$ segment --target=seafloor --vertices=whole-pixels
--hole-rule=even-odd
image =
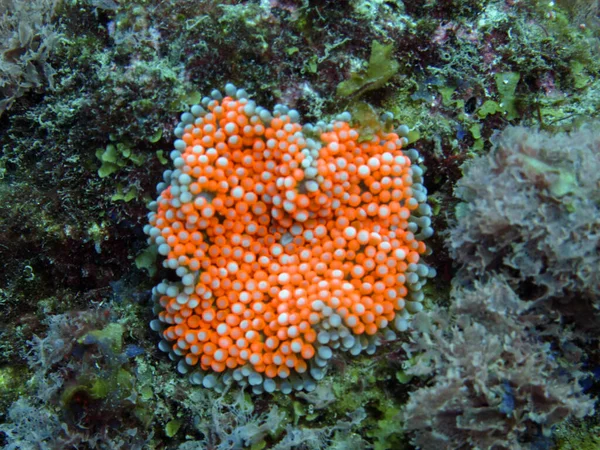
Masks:
[[[600,389],[600,121],[600,7],[597,0],[262,0],[250,1],[154,0],[0,0],[0,447],[8,449],[522,449],[599,449],[600,423],[595,403]],[[360,162],[367,143],[393,134],[412,160],[414,185],[397,206],[409,207],[411,191],[428,192],[425,200],[400,233],[388,216],[386,182],[379,178],[375,196],[368,193],[380,161],[356,170],[364,178],[353,185],[371,209],[348,219],[332,211],[293,212],[270,209],[264,221],[283,219],[268,233],[285,240],[287,225],[294,236],[336,217],[348,242],[363,225],[378,237],[350,250],[340,244],[342,264],[332,265],[338,254],[324,245],[313,251],[319,288],[300,280],[296,290],[265,290],[260,308],[325,286],[346,275],[340,286],[361,289],[360,300],[383,305],[384,318],[362,321],[318,300],[312,311],[328,317],[314,357],[308,333],[285,371],[266,382],[274,355],[244,376],[203,354],[203,373],[190,380],[191,367],[171,360],[193,351],[187,343],[166,354],[168,320],[179,320],[189,301],[166,288],[199,282],[211,261],[194,273],[191,260],[173,258],[174,246],[155,239],[164,229],[148,225],[148,204],[157,197],[156,185],[164,180],[185,199],[189,182],[176,138],[193,139],[182,130],[194,117],[180,115],[229,83],[244,89],[251,99],[269,110],[282,103],[303,123],[345,119],[358,133],[354,155]],[[400,235],[419,240],[419,265],[396,264],[384,255]],[[376,271],[397,273],[383,294],[349,270],[369,271],[381,253],[387,266]],[[327,204],[325,172],[334,179],[332,164],[321,164],[317,181]],[[224,251],[213,258],[225,273],[239,270]],[[244,173],[263,177],[263,163],[251,158]],[[278,310],[277,323],[291,336],[287,306]],[[403,314],[399,331],[382,333],[395,314]],[[213,217],[200,239],[208,240],[222,224]],[[304,258],[287,245],[270,253],[286,251],[286,263]],[[178,200],[165,212],[159,197],[158,215],[177,215]],[[309,279],[298,268],[276,279]],[[391,291],[408,299],[391,303],[380,300]],[[304,180],[288,199],[311,192]],[[262,359],[263,331],[252,349]],[[238,298],[233,287],[219,308]],[[282,266],[266,261],[270,277]],[[205,206],[215,198],[207,194],[196,199]],[[224,202],[223,218],[237,207]],[[246,360],[231,356],[231,367]],[[276,123],[264,112],[265,125]],[[319,142],[315,128],[307,134]]]

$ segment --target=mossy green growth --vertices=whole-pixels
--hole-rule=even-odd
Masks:
[[[419,131],[415,129],[411,129],[407,135],[408,143],[411,144],[419,140],[421,136]]]
[[[469,129],[474,139],[476,140],[481,138],[481,125],[478,123],[474,123]]]
[[[479,123],[473,123],[469,129],[474,140],[474,143],[472,148],[475,150],[481,150],[484,148],[484,144],[481,133],[481,124]]]
[[[181,421],[177,419],[173,419],[166,424],[165,429],[165,434],[170,438],[174,437],[177,433],[181,427],[182,423]]]
[[[194,91],[186,94],[182,97],[181,101],[186,104],[188,105],[192,105],[200,103],[203,96],[202,95],[199,91]]]
[[[503,108],[495,101],[491,100],[486,100],[477,111],[477,115],[482,119],[483,119],[489,115],[495,114],[501,112],[503,112]]]
[[[100,400],[111,398],[115,400],[123,401],[130,396],[134,385],[134,376],[124,368],[119,369],[104,376],[81,377],[77,383],[66,388],[63,392],[61,398],[63,404],[68,405],[76,394],[82,392],[87,394],[91,399]]]
[[[91,331],[79,339],[78,342],[84,345],[97,342],[109,346],[113,351],[117,353],[121,352],[124,329],[123,325],[116,323],[109,323],[104,329]]]
[[[600,425],[597,424],[598,419],[595,417],[591,417],[582,421],[568,421],[561,424],[557,427],[554,433],[555,447],[556,450],[596,450],[600,448]]]
[[[486,100],[480,107],[477,112],[478,116],[483,119],[490,115],[502,112],[507,120],[512,120],[518,118],[519,114],[516,107],[516,89],[521,76],[515,72],[506,72],[496,74],[495,79],[498,92],[500,98],[499,102],[492,100]]]
[[[134,414],[137,419],[141,422],[144,427],[148,427],[151,424],[155,417],[155,412],[149,409],[148,405],[143,404],[143,406],[139,406],[134,409]]]
[[[157,270],[156,265],[156,260],[158,253],[156,245],[151,245],[138,254],[135,260],[135,264],[138,269],[145,269],[151,277],[155,274]]]
[[[372,367],[361,363],[357,363],[348,369],[342,378],[336,381],[333,385],[333,391],[337,400],[332,406],[338,414],[343,415],[370,404],[376,407],[387,402],[385,393],[376,385],[377,381],[376,376],[373,374]]]
[[[164,165],[168,164],[168,160],[167,159],[164,155],[164,151],[162,150],[158,150],[156,153],[157,158],[162,165]]]
[[[142,400],[147,401],[148,401],[153,398],[154,394],[152,388],[149,386],[145,386],[140,389],[139,390],[140,395]]]
[[[389,80],[394,75],[399,71],[399,63],[392,58],[393,48],[393,44],[385,45],[373,40],[372,44],[370,57],[367,69],[362,73],[352,73],[349,80],[340,83],[337,87],[337,95],[341,97],[358,96],[366,92],[383,87]]]
[[[445,106],[449,106],[453,103],[452,98],[453,95],[456,90],[457,89],[453,86],[445,86],[445,85],[438,88],[438,91],[442,97],[442,104]]]
[[[574,87],[577,89],[582,89],[588,86],[591,81],[590,77],[586,70],[586,66],[578,61],[572,61],[570,66],[571,72],[574,82]]]
[[[403,384],[407,384],[408,383],[412,380],[413,376],[414,375],[407,374],[405,370],[398,370],[395,375],[397,380],[397,381]]]
[[[156,143],[157,142],[162,138],[163,130],[160,128],[154,132],[154,134],[149,137],[148,136],[148,141],[152,143]]]
[[[111,198],[112,201],[120,201],[129,202],[137,197],[138,192],[136,186],[131,186],[125,187],[119,183],[116,187],[116,192]]]
[[[376,426],[366,432],[368,437],[374,438],[373,446],[374,450],[381,450],[394,449],[399,450],[405,448],[409,448],[407,440],[401,430],[402,430],[399,420],[401,412],[399,408],[390,407],[384,411],[383,418],[376,421]]]
[[[106,147],[106,149],[102,149],[100,148],[96,150],[96,156],[102,163],[101,167],[98,170],[98,174],[102,179],[114,173],[119,170],[121,166],[117,163],[118,157],[117,151],[115,146],[111,144]]]
[[[300,418],[306,416],[307,414],[306,408],[304,404],[298,401],[293,401],[292,405],[294,414],[294,425],[297,425]]]
[[[371,140],[375,135],[382,131],[391,131],[391,127],[386,127],[380,120],[380,114],[368,103],[359,101],[352,104],[349,109],[352,116],[352,125],[358,129],[360,136],[360,141],[362,142]]]
[[[63,406],[68,406],[71,402],[77,393],[83,392],[84,393],[89,393],[90,388],[84,384],[77,384],[68,387],[63,390],[61,397],[61,402]]]
[[[495,79],[497,89],[500,95],[501,101],[500,105],[506,115],[506,120],[512,120],[518,118],[519,116],[516,106],[516,98],[515,94],[518,83],[520,79],[520,75],[515,72],[505,72],[496,74]]]
[[[429,197],[428,202],[432,209],[432,214],[434,217],[439,215],[442,210],[443,202],[440,198],[438,193],[435,193]]]
[[[116,374],[116,385],[120,392],[129,394],[129,392],[134,388],[135,377],[127,370],[121,367]]]
[[[95,156],[102,162],[101,166],[98,170],[98,174],[100,178],[104,178],[116,172],[127,165],[131,162],[138,166],[142,165],[145,161],[145,156],[135,154],[129,146],[123,143],[118,143],[116,144],[108,144],[105,149],[99,148],[96,151]]]
[[[318,69],[318,58],[315,54],[305,61],[304,70],[309,73],[317,73]]]
[[[560,168],[551,166],[535,158],[526,155],[522,155],[523,160],[526,167],[533,172],[542,175],[549,175],[549,182],[550,180],[549,191],[556,197],[561,197],[571,193],[576,194],[578,191],[578,185],[577,178],[574,173]]]
[[[88,236],[92,239],[97,248],[100,248],[101,244],[105,239],[107,235],[106,223],[104,222],[99,223],[95,222],[88,227],[87,232]]]
[[[110,392],[110,383],[106,380],[100,378],[96,378],[93,382],[89,391],[92,398],[97,399],[101,399],[107,397]]]
[[[382,358],[380,365],[367,360],[355,362],[347,368],[343,376],[334,382],[333,389],[337,401],[331,404],[327,409],[338,417],[342,417],[360,408],[364,408],[370,411],[367,418],[361,423],[359,432],[371,438],[374,448],[379,450],[390,449],[405,449],[406,442],[399,419],[402,406],[400,397],[392,396],[382,388],[380,382],[385,379],[391,382],[389,367]]]
[[[250,447],[250,450],[262,450],[266,448],[267,444],[268,443],[264,440],[254,444]]]
[[[25,392],[25,383],[29,378],[26,370],[24,367],[16,366],[9,366],[0,368],[0,410],[6,411],[9,405]]]

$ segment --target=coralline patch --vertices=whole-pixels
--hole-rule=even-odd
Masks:
[[[381,339],[390,339],[408,327],[409,314],[422,310],[422,286],[435,272],[420,260],[428,250],[423,241],[432,234],[429,208],[416,150],[402,151],[408,127],[362,139],[358,130],[350,126],[350,113],[343,113],[330,123],[300,125],[298,112],[277,104],[272,112],[255,104],[243,89],[227,84],[224,97],[216,90],[181,116],[171,157],[175,170],[167,170],[157,188],[159,197],[150,204],[149,223],[144,230],[165,260],[163,266],[174,271],[180,281],[163,281],[153,289],[157,318],[150,326],[162,336],[159,348],[178,361],[178,372],[190,374],[191,382],[219,390],[232,383],[251,386],[254,393],[315,389],[315,381],[322,379],[335,351],[372,354]]]

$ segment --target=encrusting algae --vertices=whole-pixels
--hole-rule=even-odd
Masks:
[[[165,172],[157,201],[150,204],[149,224],[144,229],[165,259],[163,265],[175,271],[180,282],[163,281],[153,290],[158,318],[150,326],[161,334],[160,349],[170,353],[181,373],[190,373],[191,382],[220,390],[232,382],[250,386],[255,393],[314,389],[335,350],[373,353],[380,340],[394,338],[394,330],[405,331],[410,313],[421,311],[422,287],[435,272],[420,260],[428,250],[423,240],[431,235],[430,214],[416,150],[402,151],[406,139],[393,132],[379,134],[363,142],[358,130],[350,126],[351,115],[343,113],[330,123],[300,126],[298,113],[278,104],[272,113],[249,100],[246,92],[228,83],[225,98],[217,91],[182,115],[171,157],[176,168]]]

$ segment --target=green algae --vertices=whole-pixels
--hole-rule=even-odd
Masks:
[[[101,166],[98,170],[98,175],[102,178],[108,177],[121,169],[131,162],[137,166],[141,166],[146,160],[145,155],[134,153],[132,148],[128,145],[124,143],[118,143],[114,144],[108,144],[105,149],[99,148],[95,152],[97,159],[101,161]]]
[[[119,182],[116,187],[116,193],[111,196],[111,200],[117,202],[115,201],[119,201],[130,202],[138,197],[138,191],[135,186],[131,186],[125,187]]]
[[[402,431],[402,429],[399,425],[401,414],[401,410],[398,408],[391,407],[383,411],[383,417],[377,420],[374,426],[367,430],[366,435],[373,439],[374,450],[384,450],[391,449],[400,450],[404,448],[409,448],[406,437]]]
[[[519,116],[516,105],[516,98],[515,94],[520,78],[519,73],[513,72],[507,72],[503,73],[499,73],[495,75],[496,85],[501,101],[500,106],[508,121],[518,118]]]
[[[79,339],[79,343],[85,344],[88,342],[99,342],[111,348],[115,352],[119,353],[122,349],[123,341],[123,336],[125,329],[123,325],[119,323],[109,323],[104,329],[91,331]]]
[[[156,153],[157,158],[162,165],[164,165],[168,164],[168,160],[164,155],[165,152],[162,150],[157,150]]]
[[[358,72],[352,73],[349,79],[341,83],[337,87],[337,95],[341,97],[359,96],[366,92],[383,87],[399,70],[399,63],[392,58],[393,50],[393,44],[385,45],[373,40],[372,44],[370,57],[367,68],[364,72]]]
[[[551,166],[535,158],[525,155],[521,155],[525,167],[532,172],[540,175],[547,176],[550,182],[549,187],[550,192],[556,197],[560,198],[568,194],[575,194],[580,191],[576,175],[571,171],[562,168]]]
[[[486,100],[479,109],[477,113],[481,119],[485,119],[488,115],[492,115],[494,114],[503,112],[503,109],[499,103],[493,100]]]
[[[138,269],[144,269],[148,272],[149,276],[153,276],[157,270],[156,263],[156,259],[158,255],[158,247],[155,245],[151,245],[138,254],[135,259],[135,264]]]
[[[174,419],[170,421],[165,425],[165,434],[170,438],[174,437],[182,426],[182,422],[180,420]]]
[[[600,446],[600,425],[598,425],[596,417],[585,420],[575,420],[559,425],[555,431],[555,436],[554,440],[556,445],[556,450],[597,450]]]
[[[26,383],[30,375],[27,369],[23,366],[6,366],[4,367],[0,367],[0,410],[5,412],[11,403],[27,393],[27,388]]]
[[[352,104],[349,109],[352,115],[353,124],[358,130],[360,134],[360,140],[364,142],[371,140],[376,135],[386,129],[385,124],[382,123],[380,119],[380,115],[373,106],[365,102],[358,101]],[[387,131],[390,131],[389,127],[387,127]]]

